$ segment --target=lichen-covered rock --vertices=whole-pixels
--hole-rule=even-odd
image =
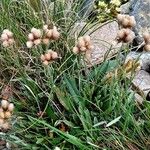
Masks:
[[[135,17],[137,23],[135,28],[134,29],[135,32],[137,36],[136,40],[138,44],[142,42],[143,40],[142,36],[143,32],[147,31],[149,30],[150,32],[150,0],[131,0],[130,3],[131,4],[130,13],[132,15]]]

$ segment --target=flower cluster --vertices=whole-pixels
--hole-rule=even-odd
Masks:
[[[121,1],[119,0],[111,0],[110,3],[111,4],[112,4],[116,6],[120,6],[121,5]]]
[[[121,41],[125,43],[127,43],[133,41],[133,40],[135,37],[135,33],[131,30],[127,28],[126,29],[124,28],[120,30],[119,30],[117,34],[117,40],[120,42]]]
[[[32,28],[31,31],[32,32],[28,34],[28,40],[26,44],[28,48],[30,48],[34,46],[35,44],[36,46],[39,45],[41,43],[41,39],[42,33],[40,29]]]
[[[13,33],[7,29],[3,30],[1,37],[1,39],[3,47],[8,47],[12,45],[13,43],[14,45],[14,42]]]
[[[47,45],[48,43],[49,45],[49,41],[52,40],[58,40],[60,36],[60,33],[58,31],[56,26],[53,26],[52,28],[47,25],[45,25],[43,26],[44,34],[43,43]]]
[[[10,127],[10,125],[8,121],[11,117],[14,109],[14,104],[9,102],[10,101],[4,100],[1,101],[0,112],[0,129],[4,130],[8,130]]]
[[[93,49],[93,47],[90,36],[88,35],[81,37],[78,38],[78,41],[76,45],[73,49],[73,53],[78,54],[80,52],[87,52],[85,51]]]
[[[131,28],[135,26],[136,24],[136,22],[134,16],[125,15],[121,14],[118,14],[117,17],[117,19],[120,25],[124,28]]]
[[[57,52],[51,51],[53,50],[48,50],[47,53],[41,55],[41,60],[45,66],[46,65],[47,65],[57,59],[58,59],[58,55]]]
[[[143,34],[143,36],[145,43],[144,50],[146,51],[150,51],[150,34],[146,32],[146,33]]]
[[[117,41],[120,42],[128,43],[132,42],[135,37],[135,33],[130,29],[136,25],[136,22],[134,16],[133,16],[118,14],[117,18],[120,25],[121,25],[122,29],[119,30],[117,34]]]
[[[40,42],[42,42],[47,45],[49,44],[50,40],[55,40],[59,39],[60,35],[60,33],[58,31],[56,26],[49,27],[49,25],[44,25],[43,27],[43,31],[42,31],[39,29],[33,28],[31,29],[31,33],[28,34],[28,40],[26,44],[28,48],[31,48],[35,45],[36,46],[40,44],[42,43]]]

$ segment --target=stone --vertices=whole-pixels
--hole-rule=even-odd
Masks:
[[[110,22],[106,23],[93,33],[91,34],[91,38],[94,45],[94,49],[91,52],[91,65],[98,64],[102,62],[107,56],[107,60],[115,56],[120,49],[122,45],[122,43],[117,44],[115,40],[115,39],[117,35],[118,29],[119,31],[119,26],[117,22],[113,21],[114,22]]]
[[[120,10],[121,14],[129,14],[130,13],[130,9],[131,3],[129,2],[126,3],[120,6]]]
[[[142,36],[143,32],[148,31],[150,31],[150,0],[131,0],[130,5],[131,8],[129,9],[131,9],[129,14],[134,16],[137,23],[135,28],[134,29],[135,32],[137,36],[136,40],[137,44],[139,44],[143,42],[143,40]]]
[[[140,70],[135,76],[135,77],[132,82],[134,90],[135,92],[136,90],[136,94],[137,93],[141,96],[146,98],[150,92],[150,81],[149,83],[150,79],[150,74],[147,72],[143,70]]]

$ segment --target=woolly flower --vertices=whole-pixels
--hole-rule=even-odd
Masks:
[[[7,130],[10,128],[10,123],[9,125],[8,119],[10,119],[12,115],[14,108],[14,104],[7,101],[7,100],[3,100],[1,101],[0,110],[0,129]]]
[[[125,28],[131,28],[135,26],[136,24],[136,22],[134,16],[125,15],[119,14],[117,15],[117,19],[120,25]]]
[[[146,31],[143,35],[144,41],[145,41],[144,50],[146,51],[150,51],[150,34],[147,32]]]
[[[135,33],[131,30],[129,29],[122,29],[118,31],[117,38],[118,42],[121,42],[128,43],[132,42],[135,37]]]
[[[28,34],[28,40],[26,44],[28,48],[31,48],[35,45],[36,46],[40,44],[41,43],[41,39],[42,33],[40,29],[32,28],[31,31],[32,32]]]
[[[47,51],[47,53],[41,55],[41,60],[43,63],[43,64],[47,66],[48,64],[54,61],[59,58],[57,52],[55,52],[51,50]]]
[[[107,4],[103,1],[99,1],[98,4],[99,7],[102,8],[106,8],[107,6]]]
[[[44,25],[43,27],[44,33],[43,43],[47,45],[48,43],[49,45],[49,41],[52,40],[58,40],[60,37],[60,33],[58,31],[56,26],[50,27],[48,25]]]
[[[111,0],[110,3],[111,4],[115,5],[116,6],[120,6],[121,4],[120,0]]]
[[[7,29],[6,29],[4,30],[3,30],[2,34],[0,39],[1,39],[3,47],[8,47],[14,44],[14,42],[15,42],[13,37],[13,33]]]
[[[75,47],[73,47],[73,53],[78,54],[80,52],[85,52],[89,50],[93,49],[93,47],[90,36],[89,35],[85,35],[87,36],[79,37],[77,43]]]

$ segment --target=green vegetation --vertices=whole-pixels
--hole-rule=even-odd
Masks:
[[[80,0],[76,0],[71,6],[60,0],[52,2],[46,2],[22,0],[17,1],[11,0],[0,0],[0,33],[6,28],[12,31],[16,42],[14,46],[9,48],[4,48],[0,44],[0,88],[2,89],[4,85],[12,85],[13,95],[11,99],[15,104],[15,111],[12,120],[12,129],[6,133],[0,134],[0,138],[4,139],[12,144],[16,144],[18,149],[27,150],[48,150],[53,149],[57,146],[64,150],[116,150],[114,149],[131,150],[135,149],[146,150],[150,149],[150,104],[147,100],[143,105],[138,105],[135,101],[134,94],[131,90],[131,83],[132,79],[127,79],[123,71],[121,76],[115,76],[109,81],[105,79],[107,73],[121,67],[122,62],[118,55],[115,60],[105,60],[102,64],[96,65],[91,68],[87,68],[83,61],[83,55],[74,55],[71,50],[75,45],[76,38],[85,34],[94,26],[101,26],[100,22],[94,22],[86,16],[80,17],[79,12],[82,4]],[[33,26],[34,27],[41,29],[45,23],[53,23],[58,27],[62,37],[59,40],[50,42],[49,46],[42,45],[29,49],[26,46],[27,36]],[[62,58],[52,64],[44,67],[40,59],[41,54],[45,53],[49,48],[57,52]],[[87,21],[87,24],[83,26],[79,34],[74,35],[75,23]]]

